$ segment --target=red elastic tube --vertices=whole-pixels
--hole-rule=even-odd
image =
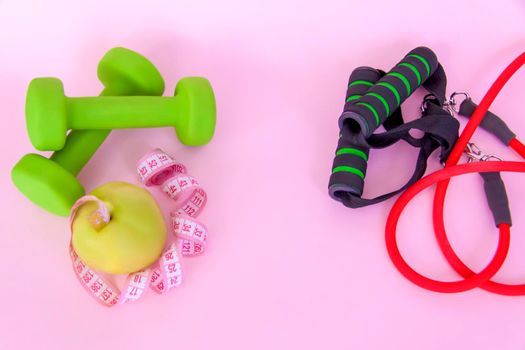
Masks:
[[[524,158],[525,158],[525,145],[515,138],[509,143],[509,146]]]
[[[433,217],[435,236],[440,247],[446,259],[453,268],[462,276],[467,279],[475,273],[466,265],[462,262],[453,249],[447,237],[444,221],[444,206],[445,198],[449,184],[449,180],[438,183],[435,194],[433,212]],[[504,284],[488,280],[479,286],[479,287],[490,292],[503,295],[516,296],[525,295],[525,284],[514,285]],[[513,139],[509,145],[512,148],[523,157],[525,158],[525,146],[516,139]],[[500,172],[505,170],[496,170]],[[499,161],[494,164],[498,165]],[[521,162],[517,164],[525,164]]]
[[[499,225],[499,244],[492,260],[481,272],[475,273],[466,266],[455,253],[448,240],[444,226],[443,213],[444,201],[450,178],[464,174],[484,172],[525,172],[525,162],[486,162],[457,165],[463,151],[494,100],[509,79],[525,62],[525,51],[506,68],[489,90],[470,119],[449,157],[444,169],[427,176],[416,183],[403,194],[394,204],[387,221],[385,239],[389,255],[396,268],[408,279],[419,286],[436,292],[449,293],[465,291],[477,287],[499,294],[510,295],[525,295],[525,285],[506,285],[490,281],[491,277],[500,269],[508,253],[510,241],[510,227],[507,223]],[[464,279],[459,281],[449,282],[437,281],[426,277],[418,273],[407,264],[402,257],[397,246],[396,234],[399,217],[406,206],[414,196],[437,182],[434,204],[433,218],[436,238],[445,257],[450,264]],[[515,138],[509,145],[525,159],[525,146]]]

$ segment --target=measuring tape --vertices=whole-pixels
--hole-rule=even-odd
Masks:
[[[137,166],[137,172],[145,186],[160,186],[165,193],[174,201],[174,209],[171,213],[171,228],[176,240],[168,245],[155,264],[143,270],[127,275],[123,293],[114,285],[108,281],[107,276],[103,275],[88,267],[75,252],[71,241],[69,246],[70,256],[75,274],[86,291],[96,299],[101,304],[109,307],[137,300],[146,293],[148,284],[154,292],[162,294],[181,285],[182,281],[182,270],[180,256],[194,256],[202,254],[205,250],[207,239],[208,231],[205,225],[195,219],[202,211],[207,201],[207,194],[195,178],[187,174],[187,170],[185,166],[179,163],[160,149],[155,149],[140,159]],[[79,208],[84,204],[91,201],[99,204],[98,211],[98,217],[107,223],[110,219],[109,213],[106,206],[96,197],[87,195],[78,200],[73,207],[70,221],[71,225]]]
[[[186,168],[160,149],[155,149],[143,157],[139,162],[137,168],[142,181],[147,187],[156,185],[162,188],[162,191],[175,201],[175,207],[171,215],[173,228],[176,235],[182,248],[181,251],[182,255],[187,256],[197,255],[203,253],[205,249],[207,230],[203,224],[195,219],[201,212],[207,201],[207,194],[195,178],[187,174]]]

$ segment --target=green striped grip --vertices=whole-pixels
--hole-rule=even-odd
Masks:
[[[425,47],[418,47],[410,52],[393,68],[373,86],[369,86],[367,91],[359,97],[346,96],[351,99],[352,104],[347,104],[340,121],[340,126],[348,119],[353,120],[355,124],[359,125],[359,130],[364,133],[365,137],[370,136],[406,99],[434,73],[438,66],[438,61],[436,55],[429,49]]]
[[[377,70],[373,68],[369,67],[359,67],[354,69],[350,76],[348,84],[347,92],[345,100],[345,108],[346,108],[353,104],[357,100],[361,98],[381,77],[381,73]]]
[[[339,140],[332,168],[332,172],[329,183],[329,193],[332,198],[340,201],[347,192],[360,196],[363,191],[369,153],[369,148],[362,145],[354,145],[342,135]],[[360,98],[381,78],[381,74],[378,70],[368,67],[358,67],[350,75],[346,97],[345,109],[350,107]]]
[[[366,175],[369,152],[369,148],[367,147],[352,145],[346,138],[340,137],[332,168],[332,172],[329,183],[329,193],[331,197],[337,200],[341,200],[341,196],[348,192],[358,196],[362,195],[364,187],[364,180]]]

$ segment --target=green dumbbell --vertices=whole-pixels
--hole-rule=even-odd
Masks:
[[[176,133],[183,144],[191,146],[199,146],[208,143],[214,134],[216,111],[214,94],[208,79],[197,77],[188,77],[180,80],[177,86],[173,97],[139,96],[131,96],[115,97],[111,96],[95,97],[77,97],[73,98],[65,96],[62,82],[55,78],[37,78],[32,81],[28,89],[26,103],[26,114],[28,130],[31,141],[36,148],[43,150],[55,150],[63,144],[68,130],[109,129],[171,126],[176,128]]]
[[[66,139],[61,143],[54,143],[55,149],[65,142],[64,148],[54,153],[49,159],[37,154],[27,154],[16,164],[12,171],[12,179],[15,185],[26,197],[39,206],[58,215],[67,216],[76,200],[85,194],[85,190],[76,177],[109,134],[111,130],[79,130],[70,132]],[[100,95],[162,95],[164,88],[164,80],[154,65],[143,56],[133,51],[123,48],[113,48],[103,57],[98,66],[98,76],[105,88]],[[32,126],[44,129],[48,127],[46,121],[41,121],[39,126]]]

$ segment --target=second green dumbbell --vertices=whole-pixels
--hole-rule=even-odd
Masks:
[[[110,130],[80,130],[70,132],[63,148],[52,155],[50,159],[34,153],[28,154],[21,158],[14,167],[11,174],[15,186],[29,199],[37,205],[52,213],[63,216],[69,215],[71,208],[75,201],[85,194],[84,188],[76,176],[104,141],[109,134]],[[164,88],[164,80],[154,65],[142,55],[128,49],[117,47],[108,51],[98,65],[98,77],[105,87],[100,95],[162,95]],[[47,128],[45,123],[40,127]]]
[[[32,143],[38,150],[58,150],[64,143],[68,129],[79,130],[131,128],[172,126],[176,128],[176,133],[183,144],[191,146],[199,146],[208,143],[213,136],[215,127],[216,113],[215,98],[211,85],[207,79],[198,77],[189,77],[179,80],[173,97],[135,96],[113,97],[108,96],[98,97],[83,97],[71,98],[65,96],[62,82],[55,78],[37,78],[32,81],[28,89],[26,104],[26,113],[28,133]]]

